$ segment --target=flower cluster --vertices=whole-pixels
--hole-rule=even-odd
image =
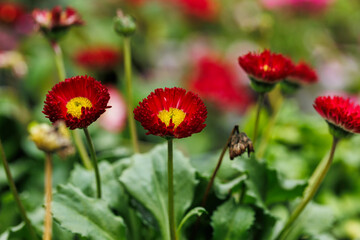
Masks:
[[[52,40],[58,40],[64,33],[67,30],[72,26],[77,25],[82,25],[83,23],[80,16],[78,15],[77,11],[69,7],[68,7],[63,11],[60,6],[55,6],[51,11],[47,10],[43,10],[35,9],[32,13],[33,18],[38,27],[44,32],[44,34]]]
[[[328,122],[330,127],[330,131],[334,136],[339,137],[343,137],[349,135],[352,133],[360,133],[360,106],[351,101],[348,97],[347,99],[339,96],[321,96],[317,97],[313,105],[316,111]]]
[[[54,123],[59,120],[64,120],[66,124],[70,129],[81,128],[85,128],[100,117],[101,114],[105,112],[106,108],[109,108],[108,103],[110,96],[107,88],[93,78],[88,76],[76,76],[56,84],[48,94],[47,94],[44,107],[43,112],[50,121]]]
[[[134,116],[136,120],[140,122],[143,127],[148,130],[147,134],[151,134],[167,138],[183,138],[191,136],[194,133],[198,133],[206,126],[205,122],[207,115],[206,107],[199,97],[191,92],[186,92],[185,89],[175,87],[173,88],[157,89],[141,102],[140,102],[138,107],[134,109]]]
[[[119,52],[115,49],[110,47],[92,47],[94,48],[90,48],[79,51],[76,55],[75,58],[76,63],[81,66],[85,68],[90,69],[105,70],[113,68],[118,64],[120,60],[120,56]]]
[[[238,58],[239,64],[249,76],[253,89],[260,93],[270,91],[274,87],[276,83],[281,82],[284,91],[289,93],[294,91],[302,85],[316,83],[318,80],[316,72],[308,65],[304,62],[300,62],[296,65],[288,58],[280,54],[271,53],[269,50],[264,50],[261,54],[249,53]]]
[[[179,6],[184,12],[190,16],[193,16],[197,18],[205,20],[209,20],[213,19],[217,16],[219,7],[216,1],[212,0],[174,0],[175,4]]]

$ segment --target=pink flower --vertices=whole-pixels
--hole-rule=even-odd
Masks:
[[[332,0],[263,0],[261,1],[265,8],[272,10],[282,9],[291,10],[295,12],[306,12],[315,13],[323,11],[334,1]]]
[[[107,110],[104,114],[102,114],[98,121],[100,126],[106,130],[110,132],[121,132],[124,128],[126,124],[127,113],[126,112],[126,104],[124,99],[121,93],[113,86],[107,86],[110,96],[109,105],[113,106]]]

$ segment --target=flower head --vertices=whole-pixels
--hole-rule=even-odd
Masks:
[[[55,6],[51,11],[47,10],[41,10],[37,9],[33,10],[32,15],[35,22],[39,27],[45,34],[47,36],[52,40],[56,40],[62,36],[71,26],[80,25],[84,24],[81,18],[75,10],[69,7],[64,10],[59,6]]]
[[[138,107],[134,109],[134,116],[136,120],[140,122],[143,127],[148,130],[147,134],[151,134],[163,137],[185,138],[191,136],[192,134],[200,132],[206,126],[205,122],[207,115],[207,111],[205,105],[198,96],[191,92],[186,92],[185,89],[175,87],[173,88],[157,89],[141,102],[140,102]]]
[[[307,84],[317,83],[318,79],[316,72],[308,65],[304,62],[299,62],[293,69],[290,73],[286,80],[292,82],[302,85]]]
[[[235,72],[233,70],[232,66],[226,62],[218,58],[210,56],[204,56],[195,64],[195,68],[190,78],[190,88],[195,92],[199,94],[199,96],[212,102],[221,110],[234,110],[241,112],[251,105],[252,97],[247,88],[239,79]]]
[[[280,54],[271,53],[269,50],[265,50],[259,54],[253,53],[249,53],[245,55],[238,58],[238,61],[240,65],[249,76],[257,81],[273,84],[278,82],[282,80],[287,77],[291,70],[292,70],[293,66],[292,62],[287,58]]]
[[[77,76],[68,79],[55,85],[47,94],[43,111],[46,116],[53,123],[59,120],[64,120],[66,124],[70,129],[81,128],[86,128],[93,122],[99,118],[101,114],[105,112],[106,108],[109,108],[108,103],[110,96],[107,88],[93,78],[88,76]]]
[[[88,69],[93,69],[104,70],[114,68],[118,63],[120,59],[120,55],[118,51],[116,49],[109,47],[92,47],[94,48],[85,49],[83,50],[78,52],[75,57],[75,60],[79,65]]]
[[[313,105],[316,111],[326,120],[330,127],[330,131],[334,136],[339,138],[348,136],[352,133],[360,133],[360,106],[351,101],[348,97],[347,99],[339,96],[321,96],[317,97]]]
[[[29,126],[30,139],[34,142],[39,149],[47,153],[58,153],[61,157],[65,157],[74,153],[74,148],[71,142],[70,134],[63,121],[59,121],[53,126],[43,123],[44,124],[31,123]]]

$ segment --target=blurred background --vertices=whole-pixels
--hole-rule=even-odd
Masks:
[[[266,48],[285,55],[295,62],[306,61],[315,69],[319,77],[319,83],[301,89],[295,94],[286,96],[271,135],[270,143],[264,155],[270,166],[275,168],[287,178],[306,179],[330,147],[330,136],[325,122],[313,111],[312,104],[316,96],[328,94],[347,94],[357,100],[360,87],[360,1],[328,0],[116,0],[39,1],[35,0],[9,1],[0,1],[0,135],[22,198],[34,218],[43,216],[36,211],[43,201],[43,155],[28,138],[27,126],[31,121],[49,122],[41,112],[46,94],[58,80],[53,51],[49,43],[40,32],[35,30],[31,15],[33,8],[50,9],[57,5],[64,7],[70,6],[78,11],[85,23],[82,27],[74,27],[59,43],[63,51],[67,77],[88,74],[110,87],[112,108],[90,127],[100,160],[113,161],[131,153],[127,121],[123,79],[122,40],[113,30],[113,19],[118,8],[135,18],[138,28],[132,39],[134,95],[134,106],[156,88],[179,86],[199,94],[208,108],[207,126],[202,133],[176,142],[176,146],[189,156],[197,156],[214,152],[223,147],[234,125],[239,123],[241,131],[252,133],[256,99],[256,94],[250,89],[249,80],[237,63],[237,57],[251,51],[260,51]],[[341,143],[336,154],[336,158],[317,201],[329,206],[333,214],[331,229],[325,230],[338,239],[360,239],[360,156],[360,138],[356,136],[350,140]],[[2,169],[0,175],[0,233],[17,223],[19,218]],[[55,159],[54,186],[67,180],[71,169],[79,161],[76,155],[65,160]],[[163,140],[157,137],[145,135],[145,131],[138,123],[137,128],[143,152]],[[271,105],[267,100],[267,110],[262,116],[261,126],[263,130],[272,111]]]

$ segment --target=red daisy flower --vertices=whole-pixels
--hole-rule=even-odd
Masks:
[[[250,77],[252,79],[256,81],[272,84],[276,83],[282,80],[287,77],[291,70],[292,70],[293,66],[292,61],[280,54],[271,53],[269,50],[265,50],[259,54],[253,53],[249,53],[243,56],[240,56],[238,59],[239,64]]]
[[[141,123],[144,128],[148,130],[147,134],[151,134],[163,137],[167,137],[182,138],[191,136],[194,133],[198,133],[206,126],[205,122],[207,115],[207,111],[205,105],[198,96],[191,92],[186,92],[185,89],[175,87],[173,88],[157,89],[141,102],[140,102],[138,107],[134,109],[134,118]]]
[[[58,32],[62,30],[66,30],[75,25],[82,25],[83,23],[80,16],[78,15],[77,11],[69,7],[68,7],[63,11],[60,6],[55,6],[51,11],[47,10],[41,10],[37,9],[33,10],[32,15],[35,22],[45,34],[49,35],[49,34]],[[49,37],[54,37],[53,35]]]
[[[47,94],[44,107],[43,112],[50,121],[54,123],[59,120],[64,120],[66,124],[70,129],[81,128],[85,128],[100,117],[100,115],[110,106],[107,106],[110,96],[107,88],[93,78],[88,76],[76,76],[56,84]]]
[[[89,69],[93,69],[104,70],[114,68],[118,63],[120,59],[120,55],[118,51],[116,49],[109,47],[92,47],[94,48],[85,49],[77,53],[75,57],[75,61],[81,66]]]
[[[242,112],[248,108],[251,104],[253,99],[247,87],[238,77],[230,64],[216,57],[208,56],[204,56],[195,64],[195,68],[190,80],[190,89],[199,94],[204,99],[206,99],[214,103],[220,110],[234,110],[240,112]]]
[[[317,97],[313,105],[315,109],[329,124],[331,133],[337,137],[342,137],[350,134],[351,133],[360,133],[360,106],[351,101],[348,97],[347,99],[339,96],[332,96],[334,97],[326,96]]]
[[[286,80],[292,82],[302,85],[305,84],[309,84],[316,83],[318,80],[317,74],[316,73],[310,66],[303,62],[300,62],[295,66],[289,75]]]

